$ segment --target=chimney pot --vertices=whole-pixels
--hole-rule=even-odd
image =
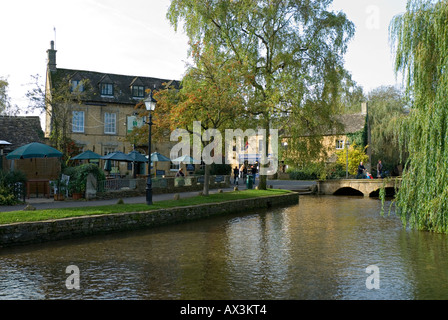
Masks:
[[[363,114],[367,114],[368,112],[368,104],[367,102],[363,102],[361,108],[361,113]]]
[[[56,71],[56,50],[54,50],[54,41],[51,41],[50,43],[51,47],[52,48],[47,50],[48,60],[48,69],[53,72]]]

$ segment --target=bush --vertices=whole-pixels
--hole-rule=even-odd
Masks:
[[[317,180],[336,179],[345,178],[346,174],[345,167],[338,163],[334,163],[326,164],[321,162],[319,163],[312,163],[307,165],[300,168],[289,169],[287,172],[291,180]]]
[[[326,169],[327,176],[325,177],[328,179],[338,179],[345,178],[346,176],[346,168],[342,165],[339,163],[333,163],[329,165],[328,165]]]
[[[291,180],[318,180],[324,178],[325,180],[325,164],[323,163],[310,163],[300,168],[288,169],[287,173],[288,173]]]
[[[231,173],[231,165],[227,164],[217,164],[213,163],[211,166],[210,170],[210,174],[213,175],[230,175]]]
[[[369,158],[366,154],[366,150],[368,146],[362,147],[357,145],[353,143],[349,148],[348,153],[348,160],[349,174],[354,175],[358,174],[357,173],[358,166],[362,161],[365,165],[368,162]],[[337,156],[337,163],[343,166],[346,166],[347,158],[347,150],[341,150],[336,152]]]
[[[0,170],[0,205],[13,205],[19,203],[21,197],[25,191],[25,183],[27,180],[26,175],[22,171],[16,170],[10,171],[6,171]]]
[[[210,166],[210,175],[231,175],[232,168],[231,165],[227,164],[218,164],[212,163]],[[200,170],[196,170],[196,174],[200,175],[204,175],[205,171],[202,169]]]
[[[63,174],[70,176],[69,184],[68,187],[71,193],[84,193],[86,188],[88,174],[92,173],[95,178],[96,178],[98,182],[104,181],[106,178],[104,173],[97,165],[92,163],[87,163],[89,164],[85,164],[78,166],[65,168]]]

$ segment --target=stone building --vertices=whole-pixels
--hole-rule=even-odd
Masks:
[[[362,103],[361,108],[361,112],[352,114],[348,114],[336,115],[334,120],[337,124],[329,130],[322,130],[322,133],[318,137],[322,139],[321,141],[322,147],[320,155],[320,159],[327,163],[334,163],[337,159],[337,151],[345,150],[347,141],[352,140],[354,136],[362,136],[363,143],[371,146],[370,129],[368,119],[368,103]],[[300,153],[293,150],[287,150],[289,156],[296,158],[300,158]],[[282,138],[282,147],[288,146],[288,135],[284,134]],[[371,148],[367,148],[367,155],[371,158]],[[305,135],[301,138],[306,142],[310,135]],[[370,162],[366,164],[370,171]]]
[[[39,179],[43,178],[50,179],[57,177],[60,171],[60,164],[58,159],[29,159],[7,160],[6,155],[11,152],[20,147],[33,142],[45,143],[44,133],[41,126],[40,118],[37,116],[0,116],[0,140],[4,140],[12,144],[8,145],[0,146],[0,169],[7,170],[13,168],[24,172],[28,179]]]
[[[128,75],[121,75],[81,70],[58,68],[56,62],[56,51],[52,40],[51,47],[47,52],[48,57],[46,87],[46,100],[49,101],[45,129],[45,137],[49,137],[52,130],[53,118],[56,114],[52,109],[52,92],[59,86],[68,86],[73,93],[80,93],[81,101],[75,101],[69,106],[68,129],[70,137],[82,151],[90,150],[101,155],[106,155],[115,151],[127,153],[135,149],[144,154],[148,153],[147,146],[136,146],[126,140],[126,136],[136,126],[146,125],[142,118],[137,117],[135,106],[140,102],[148,97],[147,89],[158,90],[168,85],[178,86],[179,82],[174,80]],[[164,143],[158,143],[153,140],[151,153],[157,151],[169,157],[170,144]],[[115,163],[116,168],[123,174],[129,173],[129,165],[125,163]],[[170,164],[161,163],[156,166],[169,170]],[[145,173],[146,169],[141,167],[139,173]]]

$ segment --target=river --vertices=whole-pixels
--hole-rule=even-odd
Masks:
[[[399,218],[393,213],[380,216],[381,202],[377,199],[343,196],[300,196],[300,205],[237,215],[230,215],[152,229],[12,248],[0,249],[0,300],[19,299],[152,299],[225,300],[229,299],[272,300],[377,300],[392,299],[397,300],[448,299],[448,261],[447,236],[404,229]],[[79,284],[79,289],[73,288],[73,284]]]

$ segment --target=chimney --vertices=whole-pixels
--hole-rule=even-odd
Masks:
[[[366,114],[367,116],[368,110],[368,104],[367,102],[363,102],[361,108],[361,112],[362,114]]]
[[[56,70],[56,54],[57,50],[54,49],[54,41],[50,41],[51,47],[52,48],[47,50],[48,59],[47,63],[47,67],[51,72],[55,72]]]

